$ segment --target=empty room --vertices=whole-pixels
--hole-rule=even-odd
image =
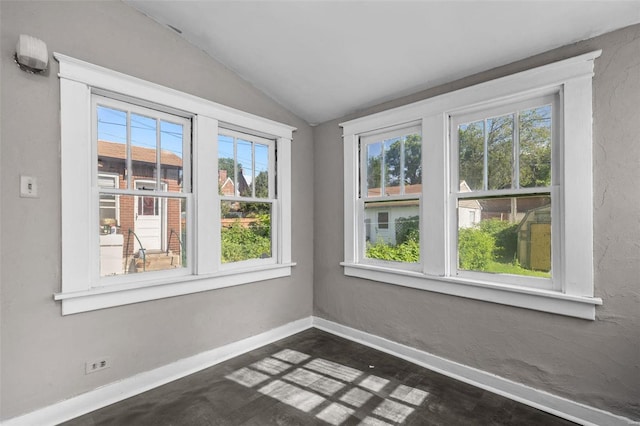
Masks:
[[[640,425],[640,1],[80,1],[0,1],[0,424],[4,426],[191,425]]]

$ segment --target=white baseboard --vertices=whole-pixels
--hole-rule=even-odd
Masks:
[[[626,418],[527,386],[475,368],[471,367],[374,335],[346,326],[317,317],[313,317],[313,326],[319,329],[390,354],[444,375],[552,414],[585,426],[617,426],[640,425],[640,423]]]
[[[640,425],[640,423],[626,418],[527,386],[393,341],[317,317],[308,317],[284,325],[268,331],[173,363],[96,389],[80,395],[2,422],[2,426],[41,426],[56,425],[178,379],[312,327],[325,331],[390,354],[439,373],[577,423],[587,426],[617,426]]]
[[[117,402],[181,378],[258,348],[312,327],[312,317],[307,317],[239,341],[177,361],[171,364],[118,381],[77,396],[2,422],[2,426],[28,426],[37,425],[41,426],[56,425]]]

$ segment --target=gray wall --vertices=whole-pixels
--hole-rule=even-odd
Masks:
[[[1,226],[1,335],[0,418],[6,419],[62,400],[95,388],[270,329],[312,314],[313,240],[311,222],[313,218],[312,177],[312,128],[174,33],[120,2],[1,2],[1,183],[2,219]],[[47,43],[49,50],[65,54],[297,127],[293,143],[293,248],[295,266],[293,277],[62,317],[60,303],[53,301],[52,294],[61,290],[60,265],[60,148],[58,63],[51,61],[49,76],[36,76],[20,71],[12,59],[18,37],[22,33],[38,37]],[[19,198],[19,174],[37,176],[40,185],[38,199]],[[112,356],[113,368],[90,375],[84,375],[84,362],[102,356]]]
[[[315,193],[316,218],[315,222],[314,307],[315,315],[427,351],[434,354],[584,403],[636,419],[640,418],[640,217],[638,170],[640,165],[640,27],[638,25],[566,47],[372,108],[344,118],[323,124],[314,129]],[[436,95],[596,49],[603,49],[603,55],[595,61],[594,96],[594,198],[595,294],[604,299],[604,305],[597,308],[597,319],[593,322],[352,278],[345,277],[339,264],[343,255],[343,222],[335,219],[342,217],[343,158],[340,122]]]

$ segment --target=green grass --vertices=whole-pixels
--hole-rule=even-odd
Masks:
[[[491,261],[488,265],[484,272],[508,274],[528,276],[541,277],[546,278],[550,278],[551,276],[550,272],[538,271],[526,269],[516,264],[510,263],[502,263],[495,261]]]

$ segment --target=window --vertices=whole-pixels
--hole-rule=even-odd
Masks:
[[[595,318],[595,306],[603,302],[593,294],[591,119],[591,78],[598,51],[341,124],[344,129],[345,197],[345,274],[388,283],[588,319]],[[406,241],[416,243],[411,258],[407,253]]]
[[[100,96],[94,94],[92,107],[96,154],[96,165],[100,203],[100,277],[169,270],[185,270],[189,263],[186,249],[191,236],[187,234],[187,203],[191,196],[190,182],[191,146],[191,119]],[[105,214],[109,204],[119,205],[118,217]],[[108,285],[115,280],[99,280],[100,285]]]
[[[420,217],[420,197],[422,181],[421,146],[420,128],[416,126],[408,126],[360,136],[360,179],[359,216],[364,218],[365,233],[360,236],[365,239],[361,245],[364,251],[361,255],[364,262],[369,258],[375,262],[393,262],[395,267],[410,268],[419,261],[420,253],[419,233]]]
[[[274,141],[227,130],[222,130],[218,137],[218,189],[221,201],[221,260],[224,264],[229,263],[255,260],[270,261],[274,256],[274,250],[271,224],[276,198],[274,172],[275,146]]]
[[[558,191],[552,191],[552,177],[556,187],[561,187],[560,175],[561,167],[552,153],[554,134],[559,134],[557,113],[559,109],[559,94],[525,100],[518,104],[510,104],[484,109],[468,114],[461,113],[450,116],[451,151],[451,181],[458,184],[452,194],[453,203],[451,223],[458,223],[451,232],[452,262],[451,269],[456,271],[457,276],[505,282],[542,289],[553,289],[552,274],[552,263],[558,264],[559,259],[551,260],[560,250],[552,250],[552,226],[560,212],[551,210],[557,206]],[[473,218],[466,221],[465,213]],[[561,289],[557,279],[555,288]]]
[[[61,301],[63,315],[287,276],[291,274],[291,143],[294,128],[55,53],[55,58],[60,62],[62,175],[62,291],[53,296]]]

